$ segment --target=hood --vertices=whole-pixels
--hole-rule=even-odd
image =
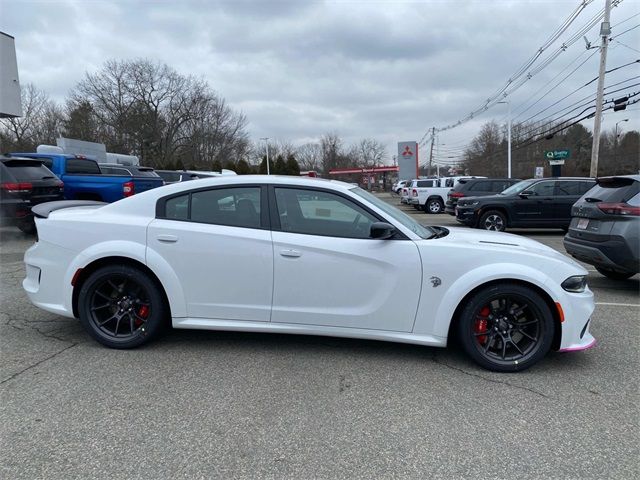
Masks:
[[[539,242],[519,235],[482,230],[457,227],[446,227],[449,231],[448,235],[440,239],[428,241],[445,241],[459,245],[466,244],[475,248],[484,248],[492,250],[500,249],[512,253],[515,251],[520,251],[544,256],[546,258],[553,258],[565,264],[584,270],[585,275],[588,273],[582,266],[573,260],[550,247]]]

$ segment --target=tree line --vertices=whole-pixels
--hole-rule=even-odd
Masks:
[[[247,131],[248,120],[244,114],[235,110],[203,80],[189,75],[182,75],[168,65],[144,59],[131,60],[109,60],[96,72],[87,72],[71,90],[62,105],[54,102],[46,93],[30,83],[22,87],[23,117],[0,120],[0,148],[2,152],[20,151],[31,152],[40,144],[55,145],[59,136],[105,144],[107,151],[138,156],[142,165],[158,168],[207,170],[218,171],[223,167],[242,173],[266,173],[266,144],[260,141],[252,142]],[[269,144],[270,173],[299,175],[300,170],[313,170],[326,176],[331,168],[381,165],[389,159],[384,145],[371,137],[348,146],[336,132],[323,134],[318,141],[295,147],[286,141],[271,140]]]
[[[512,176],[518,178],[532,178],[536,166],[543,166],[545,176],[551,176],[551,168],[544,155],[544,151],[559,150],[570,150],[570,155],[562,169],[562,176],[589,176],[590,170],[593,134],[581,124],[575,124],[553,135],[545,134],[549,130],[553,131],[561,129],[550,128],[549,124],[519,123],[512,126]],[[507,173],[507,131],[493,120],[484,124],[478,133],[464,150],[461,164],[467,173],[495,177],[504,177]],[[640,169],[640,132],[634,130],[623,132],[612,129],[601,134],[598,167],[598,176],[630,174],[636,174]]]

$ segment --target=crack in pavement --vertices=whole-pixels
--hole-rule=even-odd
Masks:
[[[0,386],[16,378],[26,372],[34,368],[51,359],[52,359],[66,351],[80,344],[78,343],[73,343],[69,345],[55,353],[33,364],[32,364],[20,371],[15,373],[8,377],[0,381]]]
[[[527,391],[534,394],[544,398],[553,398],[545,394],[534,389],[514,384],[504,381],[497,380],[485,377],[481,375],[464,370],[464,369],[447,364],[438,360],[434,357],[431,357],[432,361],[437,364],[441,365],[469,376],[481,379],[488,382],[505,385],[514,388]]]

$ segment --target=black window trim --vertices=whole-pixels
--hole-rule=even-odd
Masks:
[[[300,185],[292,185],[268,184],[269,193],[268,195],[270,219],[271,219],[271,230],[286,233],[291,233],[301,235],[358,240],[379,240],[371,238],[359,238],[343,236],[327,235],[299,232],[289,232],[281,230],[280,220],[277,208],[275,193],[276,188],[299,190],[306,190],[314,192],[320,192],[333,194],[352,202],[381,222],[389,223],[395,227],[396,231],[395,235],[387,240],[410,240],[394,223],[390,223],[388,219],[382,217],[357,199],[336,190],[319,187]]]
[[[236,228],[243,228],[255,230],[270,230],[270,217],[268,205],[266,185],[255,183],[249,183],[245,184],[231,184],[194,188],[196,189],[186,190],[162,197],[157,200],[155,217],[156,219],[205,225]],[[255,227],[221,224],[191,220],[191,215],[192,195],[199,192],[216,190],[231,189],[236,188],[260,188],[260,227]],[[187,219],[166,218],[166,204],[169,200],[183,196],[188,196],[188,204]]]

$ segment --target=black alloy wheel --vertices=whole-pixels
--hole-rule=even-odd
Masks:
[[[82,286],[79,297],[79,313],[80,319],[88,333],[100,343],[113,348],[131,348],[143,344],[159,333],[164,322],[166,311],[164,298],[154,280],[139,269],[128,266],[108,266],[99,269],[92,273]]]
[[[553,317],[545,301],[532,289],[519,285],[497,284],[480,291],[471,298],[464,309],[458,323],[458,334],[461,344],[468,355],[481,366],[490,370],[501,372],[510,372],[524,370],[539,361],[550,349],[553,338]]]
[[[507,220],[504,214],[498,211],[489,211],[482,216],[478,224],[479,228],[484,229],[489,231],[493,231],[504,232],[506,228],[507,224]]]

